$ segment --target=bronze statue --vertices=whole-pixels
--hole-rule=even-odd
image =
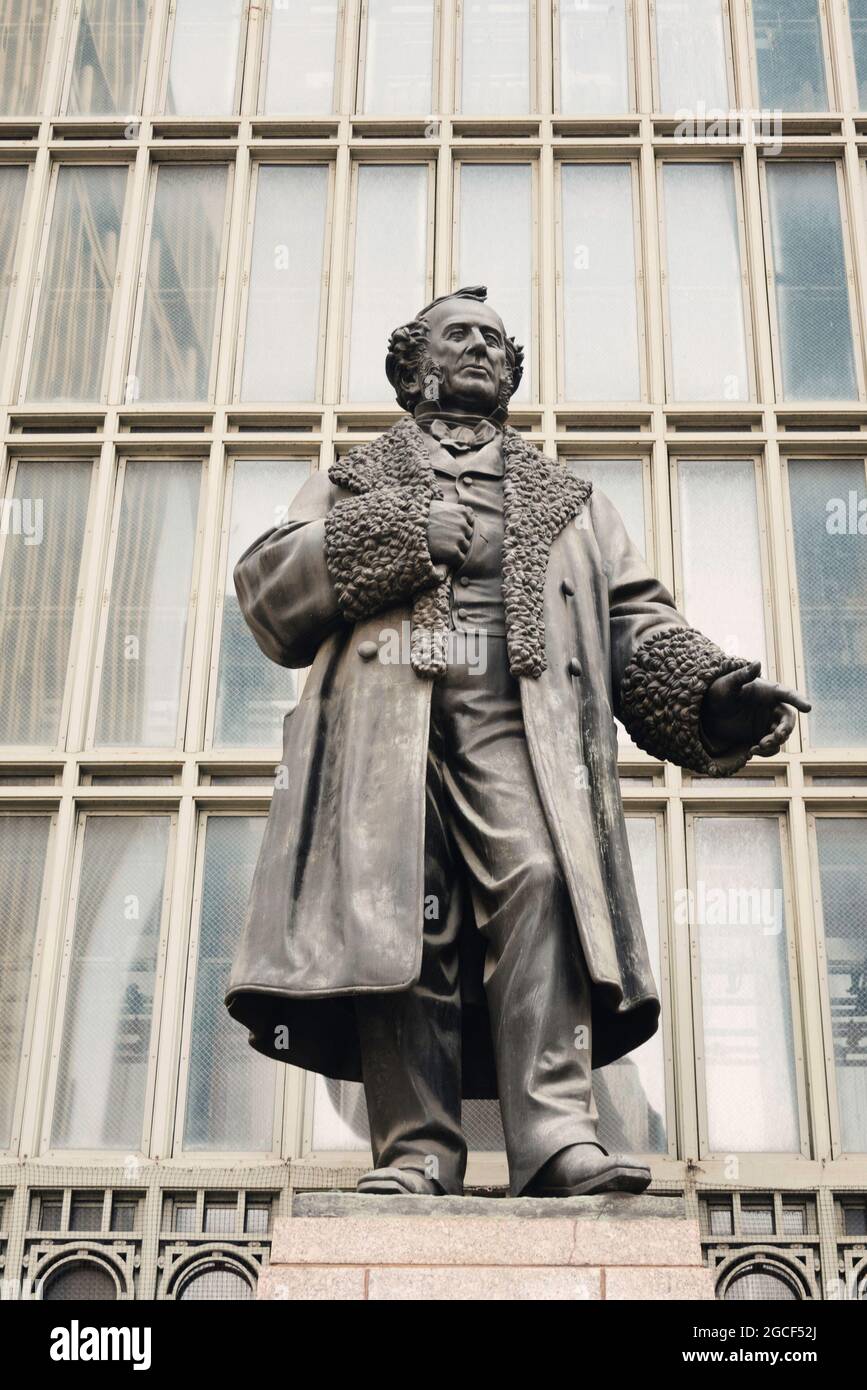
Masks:
[[[385,370],[406,415],[374,442],[357,447],[304,485],[285,524],[262,536],[239,561],[234,578],[242,609],[261,649],[278,664],[310,670],[299,704],[285,719],[283,757],[226,1004],[259,1052],[332,1077],[364,1081],[375,1167],[357,1185],[362,1192],[461,1193],[467,1153],[460,1125],[461,1097],[499,1097],[513,1195],[569,1195],[645,1189],[650,1170],[599,1145],[590,1070],[621,1057],[656,1032],[660,1007],[642,932],[618,783],[615,714],[642,749],[700,772],[723,776],[782,747],[806,703],[798,694],[759,678],[759,664],[728,656],[688,625],[629,539],[613,504],[507,426],[508,404],[521,376],[523,354],[478,286],[437,299],[391,336]]]

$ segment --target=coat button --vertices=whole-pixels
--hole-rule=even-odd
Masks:
[[[457,615],[460,620],[466,620],[468,616],[468,610],[462,606],[457,609]]]
[[[565,597],[572,597],[575,593],[575,586],[568,578],[564,578],[561,583],[561,591]]]
[[[580,677],[582,674],[582,667],[580,662],[575,656],[569,660],[567,669],[569,674],[574,677]]]
[[[357,651],[362,660],[369,661],[375,658],[378,654],[379,649],[377,643],[373,641],[365,641],[358,645]]]

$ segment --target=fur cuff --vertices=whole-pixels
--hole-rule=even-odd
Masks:
[[[625,671],[620,690],[620,717],[636,745],[656,757],[709,776],[730,776],[749,761],[749,748],[733,750],[717,755],[711,753],[701,738],[700,719],[702,703],[709,686],[719,677],[749,664],[746,660],[728,656],[715,644],[694,629],[674,627],[652,636],[637,648]]]
[[[431,559],[427,541],[429,499],[407,487],[387,486],[336,503],[325,520],[325,549],[327,566],[336,590],[343,616],[351,621],[365,618],[392,604],[408,600],[419,591],[436,583],[440,577]]]

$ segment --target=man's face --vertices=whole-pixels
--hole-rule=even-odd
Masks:
[[[488,414],[496,405],[507,368],[505,329],[499,317],[487,304],[465,299],[449,299],[432,309],[426,317],[429,325],[428,355],[441,370],[440,401],[442,407],[466,409]]]

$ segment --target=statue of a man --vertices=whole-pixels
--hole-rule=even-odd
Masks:
[[[460,1123],[463,1097],[499,1097],[513,1195],[559,1196],[645,1189],[651,1172],[631,1158],[609,1154],[599,1145],[590,1071],[630,1052],[656,1031],[660,1007],[643,935],[619,791],[615,714],[645,751],[702,773],[725,775],[782,747],[805,700],[759,677],[759,664],[728,656],[688,624],[629,539],[612,502],[531,445],[505,422],[524,356],[479,286],[437,299],[391,336],[385,370],[406,415],[374,442],[357,447],[301,488],[287,522],[260,538],[239,561],[234,577],[242,610],[262,651],[284,666],[310,669],[299,704],[286,718],[283,756],[226,1004],[258,1051],[330,1077],[364,1081],[375,1167],[357,1186],[366,1193],[460,1194],[468,1155]]]

